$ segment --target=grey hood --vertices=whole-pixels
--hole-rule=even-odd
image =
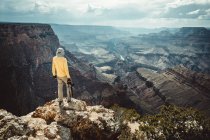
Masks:
[[[56,56],[59,57],[64,57],[64,53],[65,55],[64,50],[63,48],[58,48],[56,52]]]

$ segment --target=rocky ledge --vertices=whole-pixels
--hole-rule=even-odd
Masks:
[[[8,112],[4,110],[0,110],[0,125],[2,126],[0,130],[0,139],[68,139],[81,139],[98,138],[103,139],[103,137],[110,138],[114,137],[117,133],[119,129],[119,122],[115,121],[114,116],[114,111],[110,109],[107,109],[102,106],[87,106],[85,102],[80,100],[72,99],[72,103],[68,103],[64,99],[64,103],[61,107],[56,100],[46,103],[43,107],[39,107],[34,111],[25,116],[17,117]]]
[[[71,139],[78,140],[108,140],[106,139],[113,140],[118,139],[123,140],[140,139],[144,140],[149,139],[183,139],[187,138],[208,139],[210,136],[210,121],[203,116],[198,111],[191,109],[186,109],[173,106],[164,106],[159,114],[152,116],[140,116],[135,110],[122,108],[118,106],[113,106],[112,109],[107,109],[100,105],[96,106],[87,106],[85,101],[78,100],[73,98],[71,103],[67,103],[65,98],[64,104],[60,106],[57,100],[53,100],[38,108],[34,111],[25,116],[17,117],[6,111],[1,109],[0,112],[0,139],[19,140],[29,139],[30,140],[40,139],[44,140],[46,139],[67,140]]]

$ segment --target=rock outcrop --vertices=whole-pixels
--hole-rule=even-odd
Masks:
[[[86,139],[95,138],[104,139],[108,138],[113,139],[118,132],[119,128],[119,122],[115,121],[114,116],[114,110],[107,109],[102,106],[87,106],[85,102],[80,100],[77,100],[73,98],[72,102],[68,103],[64,99],[64,105],[60,107],[57,100],[50,101],[42,107],[38,107],[35,111],[25,116],[19,117],[19,118],[11,114],[4,110],[0,110],[0,122],[1,126],[0,137],[2,139],[57,139],[68,140],[73,138],[78,139]]]
[[[7,138],[13,139],[18,138],[22,137],[20,138],[25,138],[26,140],[27,136],[28,135],[33,134],[33,130],[28,127],[27,123],[23,120],[15,116],[10,113],[9,114],[6,110],[2,110],[1,108],[0,113],[0,126],[1,124],[0,133],[0,139],[9,139]]]
[[[174,106],[167,107],[163,107],[161,113],[155,116],[151,116],[141,117],[135,110],[122,108],[118,106],[115,106],[111,109],[107,109],[100,105],[96,106],[87,106],[85,102],[80,100],[73,99],[69,104],[64,98],[64,104],[60,106],[57,100],[53,100],[47,103],[43,106],[38,107],[34,112],[32,112],[25,116],[17,117],[4,110],[0,110],[0,139],[18,140],[22,140],[26,139],[31,140],[41,139],[70,140],[108,140],[124,140],[139,139],[137,140],[168,139],[172,138],[174,139],[187,138],[208,139],[210,136],[210,124],[205,117],[199,114],[199,112],[191,109],[178,108]]]

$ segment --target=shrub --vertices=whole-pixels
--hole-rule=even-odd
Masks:
[[[178,139],[182,139],[186,140],[199,139],[199,140],[204,139],[209,139],[210,137],[210,122],[208,118],[206,117],[200,112],[196,110],[191,108],[187,108],[179,107],[172,105],[168,106],[163,106],[159,114],[152,116],[144,116],[140,121],[145,123],[139,127],[140,131],[142,131],[146,132],[148,138],[160,140],[165,139],[171,139],[169,140]]]
[[[115,105],[112,106],[111,109],[114,110],[115,114],[115,118],[120,121],[122,122],[124,121],[128,121],[133,122],[140,119],[140,115],[138,113],[135,109],[128,109],[121,107],[119,107],[119,106],[115,104]]]
[[[116,117],[121,123],[121,134],[117,137],[121,140],[142,140],[146,139],[163,140],[206,140],[210,139],[210,120],[203,114],[197,110],[190,108],[178,107],[174,105],[167,106],[163,106],[162,105],[161,110],[158,114],[151,116],[141,116],[134,110],[130,109],[126,109],[116,105],[111,108],[115,111]],[[124,123],[122,122],[129,122],[138,122],[139,124],[139,130],[137,130],[133,135],[131,132],[129,127]]]

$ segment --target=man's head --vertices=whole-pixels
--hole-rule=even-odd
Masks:
[[[56,56],[59,57],[63,57],[65,53],[64,54],[64,49],[62,48],[58,48],[56,52]]]

